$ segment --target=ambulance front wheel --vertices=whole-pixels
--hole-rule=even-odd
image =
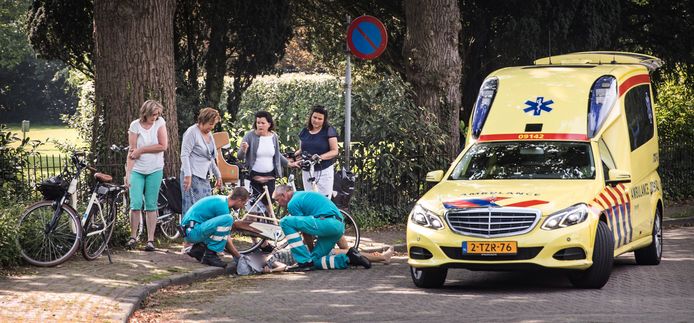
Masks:
[[[417,287],[424,288],[437,288],[443,286],[447,275],[447,268],[433,267],[435,268],[420,268],[410,267],[411,276],[414,283]]]
[[[614,258],[614,239],[611,231],[605,222],[599,221],[597,227],[592,259],[593,263],[591,267],[584,271],[574,272],[569,275],[570,280],[573,285],[580,288],[599,289],[605,285],[609,279],[612,270]]]
[[[634,252],[636,262],[640,265],[657,265],[660,263],[662,255],[662,241],[663,237],[662,232],[662,220],[661,211],[658,207],[655,214],[653,227],[651,235],[652,235],[652,243],[646,247],[639,249]]]

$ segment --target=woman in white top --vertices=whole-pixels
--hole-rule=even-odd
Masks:
[[[238,158],[242,160],[245,159],[245,166],[250,172],[251,185],[254,195],[259,194],[263,192],[263,185],[267,185],[271,196],[274,190],[275,184],[275,179],[282,176],[282,166],[288,166],[288,161],[280,152],[278,137],[273,131],[274,125],[272,117],[270,113],[266,111],[260,111],[255,114],[255,122],[252,130],[244,135],[238,154]],[[264,199],[263,203],[268,203]]]
[[[164,119],[160,117],[164,108],[160,103],[154,100],[148,100],[140,107],[140,118],[132,122],[128,131],[129,150],[126,165],[126,185],[130,187],[129,191],[131,215],[131,237],[126,245],[132,248],[137,242],[136,237],[144,201],[144,209],[146,213],[147,231],[147,242],[145,251],[154,251],[154,235],[156,226],[158,193],[163,176],[164,158],[163,153],[168,147],[168,137]]]
[[[220,188],[222,183],[220,171],[216,163],[216,145],[211,131],[221,119],[218,111],[212,108],[205,108],[200,110],[197,120],[197,124],[190,126],[183,135],[181,150],[181,163],[182,213],[184,216],[188,209],[197,201],[207,196],[211,195],[211,190],[210,181],[207,176],[212,173],[216,179],[216,187]]]

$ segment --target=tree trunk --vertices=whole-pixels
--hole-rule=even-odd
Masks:
[[[207,55],[205,65],[206,80],[205,89],[205,102],[207,106],[218,108],[224,84],[224,78],[227,68],[227,50],[229,39],[227,33],[229,29],[228,13],[225,5],[226,1],[215,1],[209,16],[210,35]]]
[[[93,151],[100,157],[112,143],[123,144],[127,143],[127,132],[130,122],[138,118],[140,106],[148,99],[158,100],[164,106],[163,117],[166,121],[169,147],[165,154],[165,176],[178,175],[180,166],[179,143],[175,96],[175,81],[173,39],[173,22],[176,0],[94,0],[95,77],[95,120],[93,130]]]
[[[416,94],[415,101],[417,105],[425,107],[434,114],[435,120],[424,120],[428,122],[435,122],[449,134],[447,151],[456,154],[460,151],[460,140],[459,119],[461,103],[460,83],[462,70],[462,62],[459,52],[459,36],[462,29],[458,4],[457,0],[405,0],[406,32],[403,50],[406,63],[406,72],[407,80],[411,83]]]

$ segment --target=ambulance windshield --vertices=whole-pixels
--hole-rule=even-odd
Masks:
[[[470,148],[456,166],[451,176],[452,180],[524,179],[595,179],[595,166],[590,144],[585,142],[529,141],[527,142],[501,142],[479,143]]]

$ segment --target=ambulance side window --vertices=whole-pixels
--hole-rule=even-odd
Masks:
[[[605,180],[609,179],[609,170],[617,168],[613,158],[609,149],[603,139],[600,139],[598,143],[599,153],[600,153],[603,169],[603,174]]]
[[[654,121],[649,88],[648,84],[633,87],[625,96],[625,109],[628,126],[631,150],[633,151],[653,138],[654,130]]]

